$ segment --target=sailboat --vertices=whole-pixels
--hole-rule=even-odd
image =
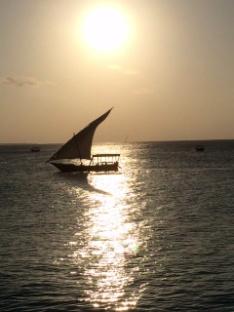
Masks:
[[[92,143],[94,134],[96,129],[107,117],[111,113],[112,108],[106,112],[96,119],[87,125],[87,126],[72,137],[57,151],[52,155],[48,162],[63,172],[78,172],[105,171],[118,171],[119,165],[119,160],[120,154],[97,154],[91,155]]]

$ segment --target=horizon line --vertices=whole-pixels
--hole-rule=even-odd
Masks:
[[[234,139],[234,138],[225,138],[219,139],[221,138],[213,138],[209,139],[176,139],[156,140],[141,140],[123,141],[99,141],[92,144],[94,145],[100,143],[120,143],[124,144],[133,143],[148,143],[153,142],[157,143],[164,142],[199,142],[218,141],[233,141]],[[38,143],[38,142],[0,142],[0,145],[53,145],[51,144],[55,145],[64,144],[64,142],[47,142],[49,143],[42,142]]]

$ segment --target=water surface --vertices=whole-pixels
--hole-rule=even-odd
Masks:
[[[28,145],[8,146],[0,146],[0,311],[7,311],[221,311],[234,311],[234,178],[234,141],[203,142],[206,150],[202,153],[195,152],[196,142],[141,143],[96,145],[95,152],[122,152],[120,173],[80,175],[74,174],[62,174],[45,162],[56,149],[53,145],[41,146],[41,153],[30,153]]]

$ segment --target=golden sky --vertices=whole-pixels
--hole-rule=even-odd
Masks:
[[[64,142],[75,132],[113,106],[114,110],[97,131],[97,139],[104,141],[123,141],[126,137],[131,141],[154,140],[207,139],[229,139],[234,137],[234,64],[233,60],[234,50],[233,30],[234,26],[234,0],[145,0],[113,1],[65,0],[0,0],[0,143],[35,142],[41,143]]]

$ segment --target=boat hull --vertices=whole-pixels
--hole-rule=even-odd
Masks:
[[[118,171],[118,162],[113,163],[109,164],[104,164],[86,165],[77,165],[70,163],[71,164],[59,163],[51,162],[51,164],[61,171],[64,172],[103,172],[114,171]]]

